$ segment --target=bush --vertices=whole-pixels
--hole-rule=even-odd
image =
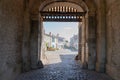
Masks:
[[[47,50],[50,51],[55,51],[56,49],[52,47],[48,47]]]
[[[47,47],[48,52],[49,51],[52,51],[59,50],[59,48]]]

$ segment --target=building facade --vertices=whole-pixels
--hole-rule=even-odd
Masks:
[[[78,39],[78,35],[72,35],[74,36],[70,38],[70,47],[72,47],[77,50],[78,50],[78,42],[79,44]]]
[[[49,49],[51,47],[52,48],[59,49],[63,49],[65,44],[65,38],[61,37],[57,34],[58,35],[55,35],[50,32],[49,34],[44,34],[44,42],[46,46],[46,51],[48,47]]]

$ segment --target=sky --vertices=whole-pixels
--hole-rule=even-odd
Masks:
[[[59,34],[62,38],[63,36],[66,40],[70,41],[70,39],[73,35],[78,34],[78,23],[76,22],[44,22],[43,25],[44,23],[45,33],[49,34],[49,32],[52,32],[52,34],[56,34],[54,35]]]

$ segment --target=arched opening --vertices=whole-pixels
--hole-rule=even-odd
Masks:
[[[63,1],[57,1],[51,0],[49,1],[45,1],[42,3],[41,4],[39,10],[39,16],[35,14],[34,16],[34,14],[30,17],[32,17],[31,26],[31,31],[32,29],[30,36],[31,36],[30,43],[30,62],[31,68],[34,69],[43,67],[41,59],[42,55],[43,53],[44,55],[44,48],[42,48],[44,44],[43,43],[43,39],[44,29],[43,22],[45,21],[49,21],[66,22],[78,22],[79,24],[78,28],[79,30],[79,49],[78,53],[77,60],[80,60],[81,63],[83,68],[87,68],[91,70],[95,70],[96,60],[96,19],[95,12],[93,7],[89,10],[85,3],[86,2],[81,1],[77,1],[79,2],[69,0]],[[27,62],[25,61],[24,61],[25,63]],[[39,21],[38,19],[39,17]],[[25,65],[27,65],[26,63]]]
[[[24,71],[29,71],[32,69],[36,69],[41,68],[42,64],[41,59],[43,53],[44,55],[43,40],[44,27],[43,22],[46,21],[69,22],[79,22],[79,36],[80,34],[79,39],[79,53],[77,57],[75,58],[80,59],[80,60],[84,68],[87,68],[91,70],[95,70],[99,72],[106,72],[110,75],[112,75],[111,77],[115,78],[119,80],[119,54],[118,56],[119,50],[118,48],[119,44],[119,36],[118,38],[119,32],[118,33],[119,27],[119,15],[118,11],[119,7],[118,8],[119,3],[114,0],[109,1],[107,0],[23,0],[19,0],[13,1],[9,4],[10,1],[4,0],[5,1],[0,1],[0,6],[1,18],[0,25],[1,29],[0,33],[2,38],[0,42],[1,46],[0,47],[1,55],[0,57],[1,61],[0,66],[1,64],[0,76],[1,78],[6,80],[11,78],[11,79],[21,72],[21,68]],[[56,71],[60,74],[62,72]],[[6,77],[6,75],[7,74],[10,76]],[[98,76],[97,78],[95,74],[96,80],[97,80]],[[74,80],[78,80],[75,77]],[[89,75],[87,79],[91,78],[89,77]],[[39,80],[40,76],[38,76]],[[20,3],[17,5],[15,4]],[[80,80],[83,79],[82,77]],[[42,70],[39,71],[42,72]],[[32,78],[32,76],[29,77]],[[111,36],[112,33],[112,38]],[[68,71],[70,70],[69,68]],[[39,75],[42,73],[38,74]],[[63,79],[66,80],[68,79]],[[105,79],[108,80],[110,79]]]
[[[87,28],[88,30],[88,17],[87,19],[88,15],[88,10],[85,4],[81,2],[81,4],[79,5],[73,2],[67,1],[54,1],[52,2],[43,4],[40,8],[40,23],[39,28],[40,32],[39,30],[40,39],[38,44],[40,44],[39,47],[39,55],[41,55],[39,59],[41,59],[43,56],[45,52],[43,45],[44,47],[44,35],[43,37],[44,33],[44,29],[43,22],[45,21],[49,21],[50,23],[50,21],[54,22],[52,21],[59,22],[78,22],[79,24],[78,28],[79,34],[78,32],[79,37],[79,41],[78,44],[79,48],[77,57],[76,58],[77,60],[81,60],[81,62],[83,65],[83,67],[87,67],[88,63],[88,57],[87,59],[88,55],[87,57],[88,53],[88,49],[87,46],[88,48],[87,42],[88,32]],[[81,6],[82,3],[82,8]]]

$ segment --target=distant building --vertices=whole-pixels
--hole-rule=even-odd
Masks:
[[[45,44],[46,46],[46,50],[47,48],[47,47],[51,47],[52,43],[51,33],[49,34],[45,34],[44,39]]]
[[[50,47],[58,49],[63,49],[64,48],[65,40],[63,37],[59,37],[59,34],[55,35],[50,32],[49,34],[45,34],[44,40],[46,47],[46,51],[48,47],[49,49]]]
[[[58,47],[59,49],[63,49],[65,44],[65,38],[61,37],[58,36]]]
[[[51,37],[52,39],[52,43],[51,41],[52,44],[50,45],[54,48],[58,48],[58,36],[52,35]]]
[[[76,49],[77,51],[78,49],[78,35],[72,35],[74,36],[70,38],[70,46]]]

